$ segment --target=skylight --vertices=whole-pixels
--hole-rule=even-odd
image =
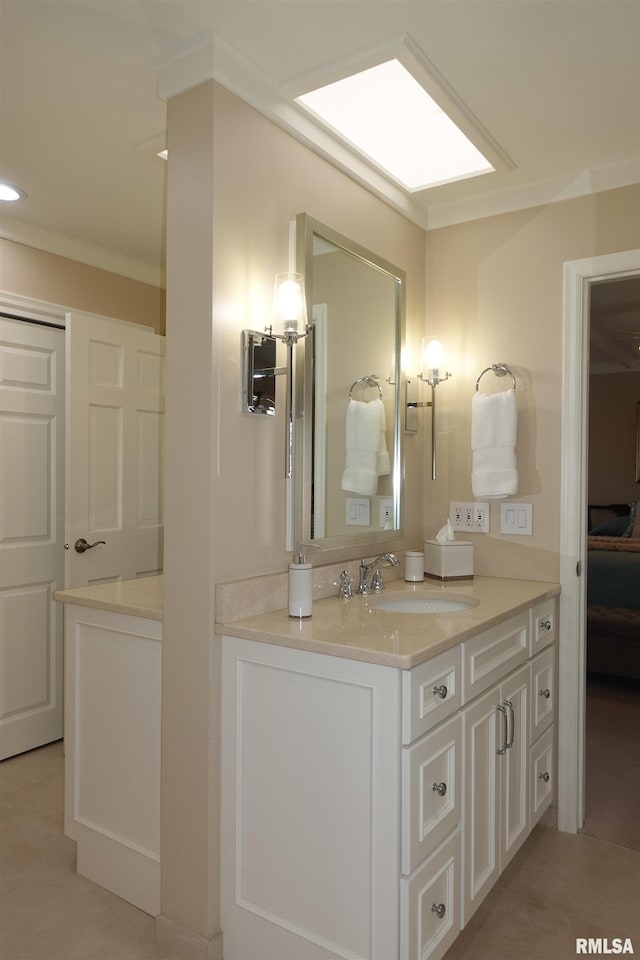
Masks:
[[[393,59],[298,97],[296,101],[409,191],[414,192],[445,183],[491,172],[495,169],[398,60]]]

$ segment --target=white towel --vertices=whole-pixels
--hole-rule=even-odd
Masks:
[[[515,451],[517,424],[517,408],[515,390],[492,394],[475,393],[472,400],[472,423],[471,427],[472,471],[471,477],[473,496],[479,499],[503,499],[516,494],[518,483]]]
[[[365,496],[375,495],[377,491],[379,468],[385,469],[385,455],[388,462],[388,454],[386,450],[386,441],[382,435],[384,427],[384,407],[380,398],[368,403],[349,399],[346,416],[346,464],[342,479],[342,489]]]
[[[386,441],[386,421],[384,403],[380,399],[374,402],[380,405],[380,429],[377,453],[376,469],[378,476],[383,476],[391,473],[391,464]]]

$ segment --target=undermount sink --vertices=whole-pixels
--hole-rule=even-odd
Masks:
[[[435,614],[457,612],[476,606],[479,601],[439,597],[415,596],[398,596],[376,601],[371,605],[377,610],[387,612],[414,614]]]

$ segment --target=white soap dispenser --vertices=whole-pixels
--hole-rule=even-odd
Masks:
[[[288,583],[288,602],[289,616],[296,618],[309,618],[312,614],[312,590],[313,580],[311,563],[307,563],[302,544],[298,549],[296,562],[289,564]]]

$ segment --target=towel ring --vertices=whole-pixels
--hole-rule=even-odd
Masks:
[[[379,399],[382,399],[382,391],[376,375],[371,376],[366,376],[356,379],[351,386],[349,393],[349,399],[352,399],[352,393],[354,388],[361,383],[366,383],[370,386],[377,388],[379,393]]]
[[[479,384],[482,377],[487,372],[492,371],[498,377],[503,377],[506,375],[510,375],[512,379],[512,389],[516,391],[516,380],[514,374],[506,364],[502,363],[495,363],[484,369],[476,380],[476,391],[479,391]]]

